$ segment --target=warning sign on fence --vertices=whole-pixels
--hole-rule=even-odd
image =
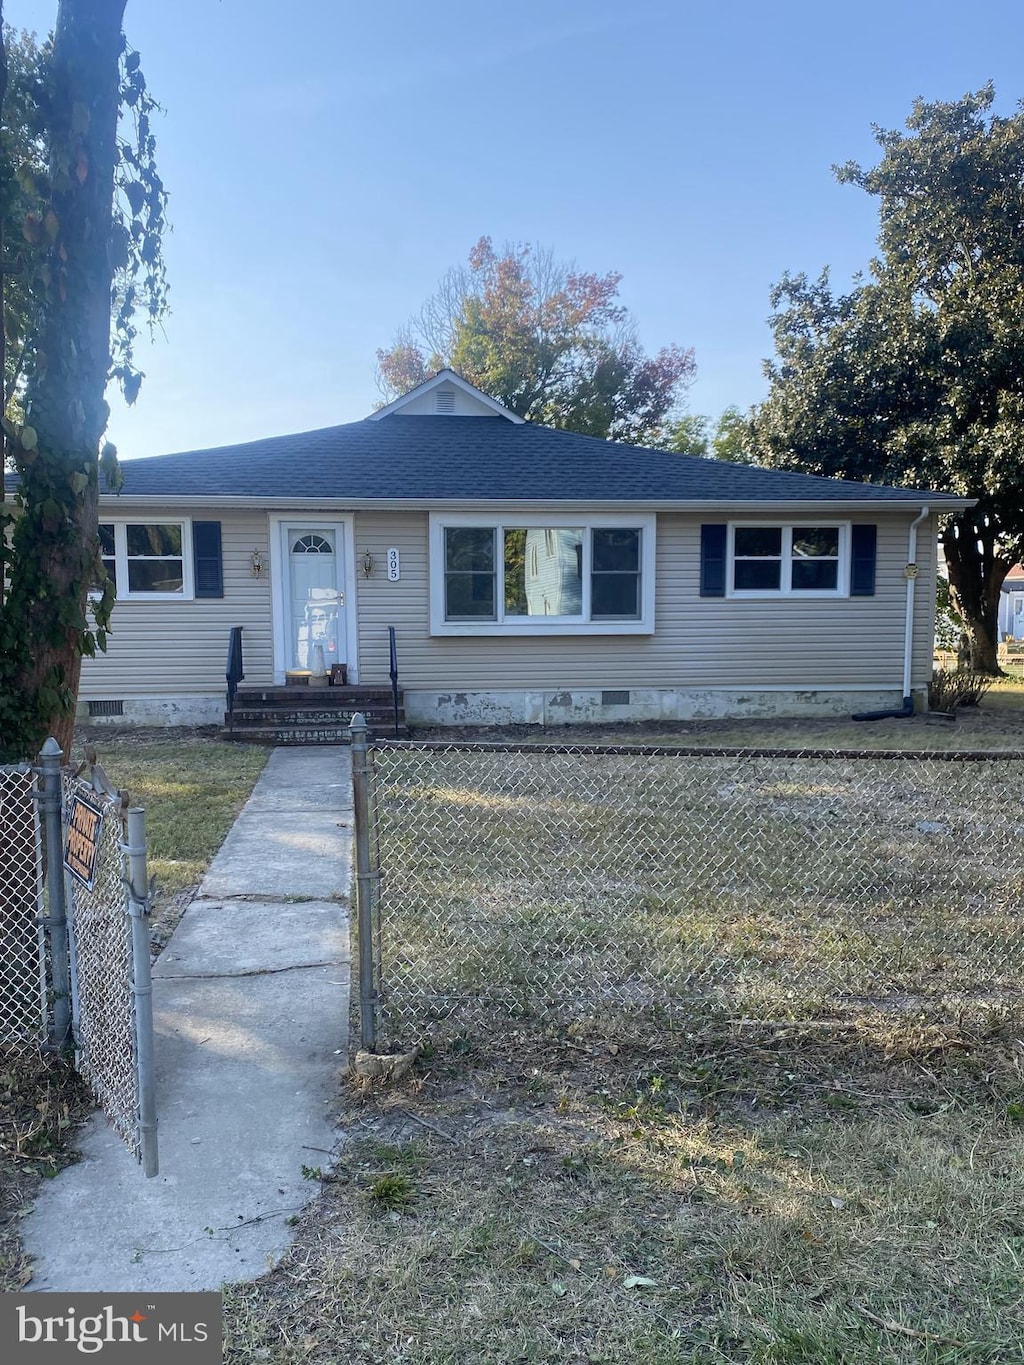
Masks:
[[[81,796],[76,794],[71,800],[68,816],[68,824],[64,858],[64,866],[71,875],[88,890],[92,891],[95,879],[97,858],[103,823],[103,809]]]

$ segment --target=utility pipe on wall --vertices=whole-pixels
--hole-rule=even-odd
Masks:
[[[916,555],[917,549],[917,529],[930,515],[930,507],[924,504],[920,513],[909,527],[907,564],[905,570],[906,590],[903,685],[903,708],[855,714],[852,719],[856,721],[866,721],[890,718],[905,718],[914,715],[914,706],[911,688],[915,594],[917,571]]]
[[[909,697],[912,710],[911,682],[915,593],[917,575],[916,553],[917,549],[917,528],[928,518],[930,509],[925,505],[916,519],[910,524],[908,540],[908,561],[906,571],[906,603],[903,690],[904,709]]]

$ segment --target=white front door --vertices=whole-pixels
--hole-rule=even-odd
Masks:
[[[331,665],[347,661],[347,638],[344,581],[344,524],[306,524],[296,521],[281,524],[284,669],[330,670]]]

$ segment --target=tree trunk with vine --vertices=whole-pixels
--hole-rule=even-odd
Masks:
[[[999,553],[995,531],[980,502],[978,507],[951,520],[943,531],[942,539],[953,605],[964,623],[967,639],[968,665],[973,671],[993,675],[1002,674],[998,659],[998,616],[1002,584],[1013,565],[1013,559]]]
[[[5,698],[0,704],[1,743],[8,756],[27,756],[49,731],[69,752],[82,654],[92,652],[97,641],[87,617],[88,593],[99,571],[97,533],[99,448],[110,412],[103,396],[111,366],[111,233],[118,122],[124,0],[60,0],[51,63],[49,139],[51,192],[48,212],[31,230],[42,233],[49,249],[41,277],[44,294],[37,342],[27,383],[24,427],[18,432],[19,511],[12,530],[14,571],[4,610]],[[12,744],[25,750],[11,755]]]

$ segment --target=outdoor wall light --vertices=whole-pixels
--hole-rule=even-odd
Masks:
[[[374,567],[374,562],[372,554],[369,550],[364,550],[362,557],[361,566],[362,573],[364,577],[368,578],[373,575]]]
[[[265,570],[265,563],[263,551],[254,548],[250,556],[251,571],[254,577],[261,578]]]

